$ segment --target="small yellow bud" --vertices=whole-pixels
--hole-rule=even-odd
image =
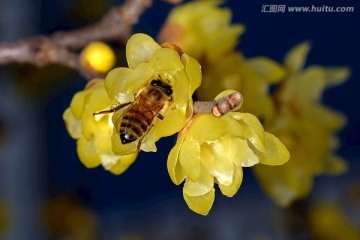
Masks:
[[[107,73],[114,66],[116,59],[115,55],[112,49],[106,44],[102,42],[93,42],[89,44],[82,50],[81,55],[81,63],[83,67],[91,71],[101,73]]]

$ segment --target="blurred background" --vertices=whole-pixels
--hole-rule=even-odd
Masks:
[[[76,153],[76,143],[67,133],[62,117],[64,110],[68,107],[73,95],[84,88],[86,81],[73,71],[57,66],[50,66],[40,69],[29,66],[0,66],[0,239],[127,239],[131,240],[158,239],[312,239],[312,234],[308,225],[312,223],[299,213],[312,209],[312,203],[326,202],[319,211],[329,211],[354,228],[360,228],[360,94],[359,70],[360,16],[355,1],[342,1],[340,6],[354,6],[355,13],[261,13],[264,4],[283,4],[278,1],[257,1],[251,2],[227,1],[224,5],[232,9],[234,22],[244,24],[247,30],[242,36],[238,47],[246,57],[265,56],[281,63],[287,51],[299,42],[310,40],[312,47],[307,63],[328,66],[348,66],[352,71],[351,77],[342,85],[326,90],[322,100],[324,104],[341,112],[347,116],[347,125],[338,134],[342,144],[337,153],[349,162],[349,170],[344,174],[336,177],[320,176],[315,179],[314,187],[309,197],[286,209],[279,208],[261,190],[250,169],[244,169],[244,178],[241,188],[233,198],[227,198],[217,192],[213,208],[208,216],[204,217],[189,210],[182,196],[182,188],[172,183],[166,170],[166,158],[176,138],[167,138],[159,141],[157,153],[141,153],[135,163],[123,175],[115,176],[102,168],[88,169],[81,164]],[[0,42],[9,42],[39,34],[50,34],[56,31],[73,29],[96,21],[112,6],[123,3],[115,0],[54,0],[50,1],[12,0],[0,0]],[[145,12],[132,30],[149,34],[155,38],[173,5],[160,1],[154,1],[153,6]],[[322,1],[327,6],[339,6],[339,1]],[[300,1],[301,7],[319,3],[315,1]]]

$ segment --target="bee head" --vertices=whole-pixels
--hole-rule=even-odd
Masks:
[[[171,96],[173,92],[172,87],[168,84],[160,80],[152,80],[150,84],[152,86],[159,89],[165,94],[168,96]]]

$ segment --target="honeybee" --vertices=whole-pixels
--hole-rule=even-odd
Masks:
[[[142,141],[153,125],[153,122],[156,116],[161,120],[165,119],[160,113],[160,112],[168,102],[172,102],[172,97],[173,91],[171,85],[159,78],[153,80],[147,85],[143,89],[135,98],[134,101],[116,106],[108,110],[97,112],[92,115],[105,114],[115,112],[127,106],[127,108],[115,123],[117,129],[119,129],[119,135],[122,144],[130,143],[139,140],[138,147],[138,152]]]

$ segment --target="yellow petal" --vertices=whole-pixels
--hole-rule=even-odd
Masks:
[[[131,35],[133,36],[128,40],[126,47],[126,56],[128,63],[129,68],[134,68],[140,64],[143,63],[148,62],[152,56],[157,50],[161,48],[159,44],[154,41],[154,39],[149,36],[145,34],[138,33],[138,34]]]
[[[328,67],[330,68],[325,68],[326,77],[327,85],[330,86],[341,84],[349,78],[351,74],[351,70],[347,67]]]
[[[296,91],[302,99],[306,100],[311,102],[318,101],[321,97],[326,85],[325,72],[321,67],[311,66],[313,67],[308,67],[301,75],[299,79],[297,79],[296,90]]]
[[[99,166],[101,162],[95,147],[94,145],[94,141],[89,141],[87,140],[83,137],[81,137],[77,142],[77,151],[80,161],[88,168],[93,168]]]
[[[212,190],[210,191],[204,195],[198,196],[190,196],[183,192],[183,196],[189,208],[193,211],[199,214],[203,215],[207,215],[209,212],[213,204],[215,197],[215,191],[214,189],[210,189]]]
[[[63,119],[64,119],[67,130],[72,138],[77,139],[81,137],[82,133],[82,124],[81,120],[77,119],[72,113],[72,112],[69,107],[68,109],[66,109],[63,115]]]
[[[149,134],[150,136],[150,134],[154,135],[154,138],[156,141],[161,138],[164,137],[172,135],[178,132],[183,128],[187,121],[187,115],[186,117],[187,107],[185,106],[181,107],[183,108],[178,108],[172,111],[168,110],[166,115],[164,115],[164,119],[162,120],[158,119],[151,130]],[[144,140],[147,141],[147,139]]]
[[[204,166],[201,166],[200,175],[197,181],[194,182],[187,178],[184,185],[183,191],[186,195],[191,196],[199,196],[204,195],[213,189],[214,181],[212,177]]]
[[[138,154],[136,153],[127,155],[119,156],[119,159],[116,164],[108,170],[114,174],[118,175],[122,173],[129,168],[129,167],[136,159]]]
[[[154,53],[149,62],[150,65],[158,72],[166,72],[177,71],[183,69],[184,67],[183,63],[181,62],[179,54],[174,50],[169,48],[161,48]]]
[[[255,57],[257,58],[252,58],[247,60],[247,66],[263,76],[269,83],[276,83],[282,80],[285,76],[285,69],[279,64],[272,60],[268,58],[262,57]]]
[[[262,187],[267,193],[278,205],[285,207],[292,203],[294,200],[303,198],[308,195],[312,188],[313,180],[312,182],[313,177],[297,165],[291,160],[284,165],[280,166],[270,166],[259,164],[254,166],[255,174]]]
[[[221,184],[225,185],[229,185],[233,182],[234,168],[232,160],[228,155],[228,152],[224,152],[223,149],[228,149],[227,146],[222,146],[228,142],[223,142],[218,144],[213,144],[210,146],[207,144],[203,144],[201,147],[201,162],[206,168],[217,180]]]
[[[200,146],[198,142],[190,140],[188,140],[187,136],[186,136],[179,153],[179,160],[183,170],[187,177],[194,182],[198,180],[200,173]]]
[[[201,67],[198,61],[191,57],[186,54],[184,54],[181,56],[181,60],[185,67],[185,71],[186,71],[190,80],[190,93],[192,93],[200,86],[202,77],[201,72]]]
[[[285,57],[284,63],[287,68],[290,72],[296,72],[300,71],[303,67],[305,63],[308,54],[311,46],[309,42],[306,41],[295,46],[289,51]]]
[[[326,159],[326,172],[331,175],[339,175],[347,171],[348,167],[349,167],[346,161],[342,158],[338,156],[334,155],[327,157]]]
[[[177,141],[175,145],[171,150],[168,156],[167,165],[168,172],[170,177],[174,184],[179,185],[185,178],[184,172],[183,171],[179,162],[179,153],[182,146],[184,140],[184,136],[183,136],[176,140]]]
[[[128,81],[130,74],[135,70],[127,68],[120,67],[122,68],[116,68],[110,71],[106,77],[105,82],[105,87],[110,99],[112,100],[116,100],[117,95],[122,92],[124,92],[128,89],[123,88],[126,81]]]
[[[154,71],[148,63],[144,63],[139,65],[134,69],[122,68],[118,68],[111,71],[105,79],[105,83],[107,91],[111,100],[117,100],[121,98],[119,94],[127,93],[130,94],[134,94],[138,93],[140,89],[149,83],[154,77]]]
[[[306,112],[311,119],[315,122],[326,128],[330,131],[335,131],[345,126],[347,121],[346,117],[342,114],[334,110],[319,104],[313,104],[309,106],[307,106]]]
[[[192,94],[190,91],[190,84],[188,76],[185,71],[177,71],[176,73],[172,75],[172,78],[168,79],[172,82],[174,82],[173,87],[173,98],[172,107],[180,107],[185,105],[192,101]]]
[[[80,119],[82,115],[85,102],[84,101],[85,98],[88,93],[88,91],[81,91],[77,93],[76,93],[71,101],[70,106],[71,111],[75,118]]]
[[[202,115],[195,116],[194,120],[191,125],[191,126],[187,133],[190,139],[194,140],[201,144],[204,142],[214,141],[216,140],[224,134],[225,134],[227,129],[225,128],[227,127],[223,120],[221,118],[217,118],[210,114],[200,114]],[[211,131],[208,130],[211,129]]]
[[[247,140],[242,139],[238,138],[234,138],[233,140],[232,138],[232,147],[236,153],[236,154],[233,161],[237,166],[248,167],[254,166],[254,165],[259,163],[259,158],[255,153],[249,146]]]
[[[242,182],[243,176],[243,172],[241,167],[235,165],[234,168],[234,173],[232,181],[233,182],[229,185],[224,185],[220,183],[219,182],[219,187],[223,195],[227,196],[228,197],[233,197],[239,189]]]
[[[284,146],[278,138],[271,134],[267,132],[265,132],[265,145],[266,151],[262,154],[260,156],[260,163],[270,165],[281,165],[288,161],[290,157],[290,154],[286,147]]]
[[[257,117],[249,113],[233,113],[231,116],[238,120],[243,127],[244,132],[244,136],[247,140],[251,142],[254,147],[260,151],[263,152],[265,151],[264,140],[264,132],[265,134],[263,127]]]

